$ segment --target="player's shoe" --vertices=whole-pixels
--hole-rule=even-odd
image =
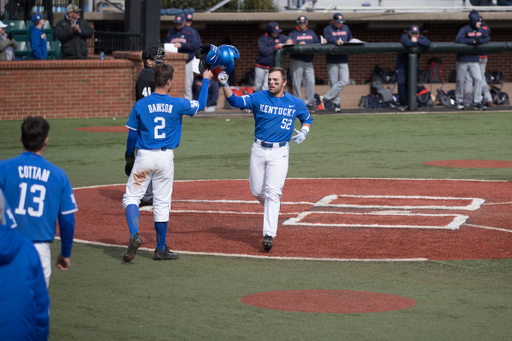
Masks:
[[[126,252],[123,256],[123,261],[127,263],[132,261],[134,259],[137,249],[141,246],[142,242],[142,240],[138,232],[131,239],[128,248]]]
[[[318,109],[313,105],[311,104],[306,106],[308,111],[310,112],[308,113],[315,113]]]
[[[160,249],[155,249],[153,260],[171,260],[178,259],[180,258],[179,254],[172,252],[166,245],[164,251],[160,251]]]
[[[341,112],[341,110],[340,105],[335,105],[334,111],[337,112]]]
[[[273,238],[271,236],[267,235],[265,235],[263,241],[262,240],[262,245],[265,251],[268,252],[270,251],[273,246]]]
[[[335,110],[335,105],[333,101],[325,98],[324,96],[320,96],[320,100],[325,111]]]
[[[478,110],[481,111],[486,110],[486,107],[481,104],[482,103],[478,103],[474,106],[474,110]]]

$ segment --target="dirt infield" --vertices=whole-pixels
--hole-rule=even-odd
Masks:
[[[253,256],[315,258],[343,260],[387,260],[424,259],[439,260],[512,258],[512,227],[511,222],[512,182],[486,181],[375,179],[288,179],[284,188],[278,232],[271,253],[264,253],[261,246],[263,208],[251,195],[247,180],[191,181],[175,181],[167,242],[173,250],[196,252],[249,255]],[[76,215],[75,238],[111,244],[128,245],[129,235],[121,200],[125,189],[123,185],[75,189],[79,210]],[[141,211],[140,232],[144,247],[154,248],[156,242],[151,207],[144,207],[150,211]]]

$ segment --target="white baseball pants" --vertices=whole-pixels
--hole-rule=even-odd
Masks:
[[[327,69],[330,82],[330,90],[324,96],[325,98],[333,101],[336,105],[340,105],[340,101],[339,94],[345,86],[349,84],[350,80],[348,64],[344,63],[335,64],[331,63],[327,65]]]
[[[482,80],[479,63],[477,62],[456,62],[456,90],[455,88],[456,101],[460,104],[464,104],[464,86],[466,78],[466,73],[469,73],[473,81],[475,86],[475,90],[473,98],[473,103],[481,103],[482,97]]]
[[[488,59],[486,58],[480,58],[479,61],[480,73],[481,77],[482,85],[481,89],[484,102],[492,102],[493,100],[488,86],[485,77],[486,64]],[[464,106],[470,106],[472,99],[472,91],[473,81],[469,72],[467,72],[464,87]]]
[[[148,150],[138,149],[134,165],[126,186],[126,192],[123,197],[123,203],[124,207],[133,204],[138,206],[145,193],[148,186],[151,181],[153,186],[153,200],[154,222],[167,222],[169,219],[169,215],[173,185],[174,166],[173,159],[174,154],[172,149],[163,150],[159,149]]]
[[[305,89],[305,105],[314,105],[315,103],[314,95],[315,87],[315,74],[312,62],[306,62],[299,60],[295,59],[291,59],[290,64],[291,71],[292,75],[292,79],[293,91],[295,97],[301,98],[301,84],[303,84]]]
[[[289,145],[281,147],[266,148],[255,142],[252,147],[250,162],[250,170],[249,183],[252,194],[264,207],[263,235],[276,236],[277,230],[280,207],[280,200],[285,181],[287,174],[288,167]]]
[[[51,256],[50,243],[48,242],[42,242],[40,243],[35,243],[33,244],[37,251],[38,252],[41,263],[42,266],[45,279],[47,288],[49,287],[49,284],[51,272]]]
[[[268,90],[268,79],[269,69],[259,68],[261,67],[255,67],[255,80],[254,91],[267,90]]]
[[[185,98],[189,100],[193,100],[192,87],[194,76],[192,59],[190,62],[186,63],[185,78]]]

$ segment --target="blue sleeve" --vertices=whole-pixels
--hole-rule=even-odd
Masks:
[[[466,44],[473,45],[474,38],[467,38],[466,35],[467,31],[466,30],[466,26],[462,28],[461,29],[457,35],[455,41],[457,43],[461,43]]]
[[[264,56],[266,56],[273,55],[276,50],[275,46],[273,45],[269,45],[268,41],[265,39],[266,35],[261,35],[258,41],[259,52]]]
[[[201,92],[200,92],[198,100],[199,105],[197,110],[196,113],[205,109],[208,97],[209,84],[209,80],[205,78],[204,77],[202,84]]]
[[[419,44],[417,43],[412,41],[410,36],[408,35],[410,34],[403,34],[401,38],[401,43],[406,47],[415,47]]]
[[[129,155],[133,154],[135,149],[138,134],[136,130],[129,129],[129,131],[127,141],[126,154]]]
[[[297,117],[301,123],[302,124],[306,123],[312,125],[312,118],[303,101],[301,107],[301,111],[297,116]]]
[[[2,191],[0,189],[0,195],[2,195],[4,200],[4,209],[5,225],[10,228],[16,228],[17,226],[14,216],[8,202],[7,201]]]
[[[31,41],[31,48],[33,52],[33,53],[37,59],[45,59],[44,53],[43,52],[41,48],[41,34],[39,30],[34,29],[31,33],[30,37]]]
[[[482,44],[486,44],[490,42],[490,37],[488,29],[482,28],[479,30],[482,32],[482,36],[480,38],[481,42],[480,43]]]
[[[174,30],[174,28],[170,30],[169,30],[166,37],[165,43],[170,43],[171,39],[170,40],[170,36],[173,32]]]
[[[75,218],[74,214],[67,214],[63,215],[58,215],[58,219],[60,231],[61,243],[61,253],[63,257],[68,258],[70,257],[73,243],[74,232],[75,228]]]
[[[419,35],[417,44],[423,47],[429,47],[431,44],[430,40],[424,36],[423,35]]]
[[[281,34],[279,34],[279,42],[284,44],[289,38],[288,36]]]
[[[239,97],[233,94],[231,94],[233,95],[227,98],[226,99],[231,106],[236,107],[242,109],[249,109],[252,102],[250,95]]]
[[[337,44],[337,40],[339,40],[333,36],[331,28],[329,24],[325,29],[324,27],[324,37],[327,41],[327,43],[333,44]]]

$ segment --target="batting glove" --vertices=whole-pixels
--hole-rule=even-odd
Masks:
[[[300,144],[301,143],[305,140],[308,133],[308,130],[304,128],[299,132],[296,128],[295,131],[298,134],[292,137],[292,138],[296,144]]]
[[[219,73],[217,77],[219,81],[220,84],[224,87],[228,86],[228,82],[229,76],[225,71],[223,71]]]

